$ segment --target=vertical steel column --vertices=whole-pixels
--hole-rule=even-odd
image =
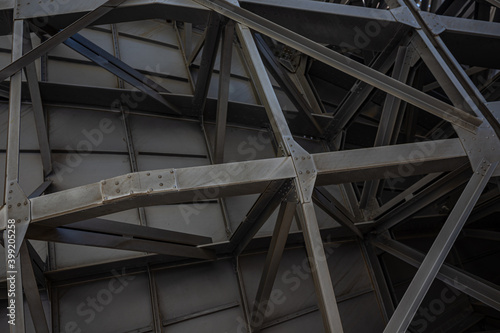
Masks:
[[[7,224],[10,218],[16,220],[14,226],[18,226],[21,222],[13,211],[12,206],[16,205],[16,197],[13,192],[21,190],[18,185],[19,179],[19,160],[21,112],[21,94],[22,72],[18,71],[11,76],[9,102],[9,116],[7,146],[5,176],[4,199],[5,203],[4,210],[6,213],[4,217]],[[8,305],[13,304],[15,317],[15,325],[9,325],[11,333],[25,332],[24,315],[24,302],[23,298],[21,264],[20,251],[22,240],[22,236],[15,228],[15,256],[14,263],[8,259],[12,258],[9,254],[10,247],[9,238],[9,228],[3,231],[5,251],[5,260],[8,280]],[[23,50],[23,31],[24,29],[22,20],[14,20],[12,38],[12,63],[21,57]],[[11,286],[14,286],[15,290],[11,293]]]
[[[384,333],[404,332],[408,327],[430,286],[433,281],[460,232],[474,206],[498,164],[498,161],[491,163],[484,159],[478,166],[466,187],[442,228],[408,288],[385,329]]]

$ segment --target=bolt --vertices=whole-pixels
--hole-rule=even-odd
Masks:
[[[150,187],[148,191],[151,192],[154,190],[151,188]]]

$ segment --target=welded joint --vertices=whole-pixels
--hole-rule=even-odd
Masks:
[[[317,169],[315,165],[314,160],[308,152],[304,149],[290,136],[283,136],[284,141],[291,155],[293,164],[296,172],[296,178],[298,194],[302,202],[311,202],[317,173]]]
[[[458,128],[455,129],[459,135],[460,140],[469,158],[471,165],[474,170],[480,166],[481,161],[485,158],[493,163],[500,159],[500,140],[496,134],[495,131],[488,121],[481,118],[484,122],[478,128],[476,135],[470,133],[462,129]],[[496,119],[500,118],[500,103],[487,103],[486,105],[491,111],[493,115]],[[497,168],[493,174],[494,177],[500,175],[500,168]]]
[[[103,203],[121,198],[137,195],[151,194],[161,192],[170,191],[178,189],[175,169],[167,169],[165,170],[156,170],[152,171],[131,173],[124,175],[101,181],[100,186]]]
[[[391,14],[392,14],[396,21],[414,28],[416,29],[420,29],[421,28],[417,21],[416,20],[412,12],[405,6],[401,6],[390,10]]]

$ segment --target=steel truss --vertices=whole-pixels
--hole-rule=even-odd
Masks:
[[[9,114],[4,203],[0,215],[0,229],[4,231],[4,244],[8,244],[8,220],[15,219],[17,231],[15,264],[18,269],[15,295],[8,297],[16,301],[18,316],[23,319],[23,288],[37,332],[49,332],[31,262],[28,239],[122,249],[212,261],[220,256],[241,254],[273,212],[280,207],[254,306],[250,310],[250,323],[260,310],[258,304],[268,301],[294,215],[299,218],[325,332],[344,332],[323,247],[323,240],[314,209],[314,202],[345,228],[351,237],[362,239],[388,320],[385,332],[405,332],[434,278],[449,279],[457,273],[444,261],[490,179],[500,175],[499,104],[487,101],[443,41],[440,35],[469,34],[499,43],[500,23],[478,21],[472,24],[467,19],[439,16],[420,10],[412,0],[386,1],[390,10],[311,2],[267,0],[263,1],[205,0],[179,1],[174,4],[163,2],[166,9],[181,8],[186,22],[204,21],[206,29],[203,41],[191,51],[190,40],[185,60],[188,67],[200,51],[202,60],[191,103],[185,102],[106,51],[76,33],[98,22],[119,23],[120,14],[132,10],[152,18],[158,14],[146,12],[148,1],[128,5],[126,0],[110,0],[93,9],[83,3],[72,11],[89,13],[65,27],[41,27],[29,19],[29,7],[21,13],[13,11],[12,62],[0,71],[0,80],[10,79]],[[40,91],[50,84],[38,82],[34,61],[62,42],[120,78],[159,102],[165,114],[199,117],[201,124],[210,117],[205,114],[209,84],[220,43],[222,55],[216,118],[216,138],[212,165],[195,167],[135,172],[59,192],[43,194],[49,183],[45,183],[30,197],[19,187],[20,122],[22,75],[21,69],[25,70],[33,107],[45,176],[53,171]],[[215,246],[205,237],[99,219],[101,216],[134,208],[190,202],[198,191],[216,190],[216,199],[239,195],[260,194],[258,200],[226,243]],[[228,96],[234,35],[236,36],[277,145],[277,158],[223,164],[226,129],[232,111]],[[377,46],[380,56],[365,65],[342,52],[318,43],[328,39],[326,31],[316,31],[300,34],[301,27],[271,21],[258,14],[265,8],[280,8],[291,12],[299,11],[324,18],[372,20],[399,28],[400,40],[392,41],[386,49]],[[294,82],[280,65],[263,36],[279,42],[358,80],[333,117],[320,113],[322,107],[308,84],[307,77]],[[426,255],[415,252],[387,236],[387,232],[444,194],[461,187],[466,186]],[[343,131],[361,111],[362,105],[376,89],[387,92],[374,147],[345,151],[341,145]],[[452,125],[459,137],[395,145],[402,124],[402,116],[407,104],[427,112]],[[392,305],[373,245],[419,267],[418,271],[400,303]],[[298,121],[308,123],[309,131],[333,147],[332,152],[309,154],[296,140],[295,124],[285,116],[267,72],[266,66],[300,111]],[[459,273],[460,290],[498,310],[499,287],[486,285],[471,275]],[[412,176],[427,175],[391,201],[379,206],[377,198],[386,180],[401,176],[400,169],[412,167]],[[452,105],[413,86],[411,70],[420,62],[425,62]],[[321,186],[342,184],[351,206],[346,207]],[[30,31],[51,36],[37,47],[31,48]],[[488,235],[479,229],[465,234],[498,240],[498,234]],[[358,202],[354,188],[355,182],[365,182]],[[25,332],[21,319],[16,326],[10,326],[10,332]],[[261,325],[249,324],[253,332],[261,331]],[[488,4],[498,7],[498,0]]]

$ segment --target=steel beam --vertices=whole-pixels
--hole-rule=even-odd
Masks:
[[[103,4],[71,24],[47,40],[18,59],[14,60],[0,71],[0,82],[13,75],[26,66],[41,56],[54,48],[79,31],[91,24],[123,3],[128,0],[109,0]]]
[[[482,122],[479,118],[473,116],[459,109],[430,96],[414,88],[400,82],[381,73],[323,46],[285,28],[228,2],[224,0],[193,0],[193,1],[266,35],[343,72],[378,88],[405,101],[471,132],[475,132],[477,128]]]
[[[30,313],[36,333],[49,333],[49,330],[45,313],[43,308],[37,283],[33,269],[32,262],[25,239],[20,251],[22,271],[23,271],[22,278],[23,286]]]
[[[234,31],[234,21],[229,21],[224,28],[222,36],[222,43],[220,64],[219,87],[217,103],[216,129],[215,138],[214,161],[215,164],[223,163],[224,159],[224,147],[226,135],[227,114],[228,106],[230,82],[231,65],[233,49]]]
[[[468,158],[459,139],[442,140],[369,148],[315,154],[311,155],[317,168],[317,186],[332,184],[339,184],[365,180],[395,178],[444,171],[451,171],[468,162]]]
[[[100,182],[42,196],[31,200],[32,218],[34,223],[43,221],[46,225],[56,226],[92,218],[132,208],[174,203],[191,202],[196,193],[217,189],[216,195],[210,194],[210,198],[258,193],[262,193],[271,181],[289,179],[297,176],[291,157],[268,159],[188,168],[147,171],[120,176]],[[429,142],[335,152],[311,155],[316,167],[318,177],[317,185],[336,184],[353,181],[402,176],[398,170],[410,168],[414,174],[453,170],[467,162],[467,158],[458,139]],[[416,155],[416,151],[429,152],[428,156]],[[165,177],[158,180],[157,176]]]
[[[442,265],[451,248],[467,219],[475,204],[489,180],[499,161],[491,163],[484,159],[476,170],[452,211],[418,270],[385,329],[383,333],[404,332],[408,327],[419,306]]]
[[[366,240],[361,243],[361,247],[370,273],[372,276],[372,284],[374,285],[374,289],[379,299],[380,306],[386,323],[388,322],[394,312],[394,308],[395,309],[385,276],[374,246],[367,240]]]
[[[327,333],[343,333],[342,322],[339,313],[335,295],[327,263],[328,258],[325,253],[312,201],[299,204],[298,210],[299,219],[302,229],[307,252],[316,291],[316,295],[318,298],[318,305],[322,314],[323,324]]]
[[[401,105],[401,100],[387,94],[384,104],[374,145],[375,147],[388,145],[391,143],[398,116],[403,117],[398,112]],[[392,74],[392,77],[406,84],[411,64],[411,60],[413,51],[407,47],[402,46],[398,48],[396,60]],[[377,180],[365,182],[360,200],[360,208],[363,209],[374,200],[378,191],[380,185],[380,181]]]
[[[286,242],[292,221],[294,216],[297,203],[288,201],[281,203],[273,234],[260,280],[252,311],[251,320],[252,332],[256,333],[260,332],[262,324],[264,323],[265,313],[267,311],[269,299],[271,294],[273,285],[276,278],[279,266]]]
[[[209,237],[201,236],[151,227],[147,227],[128,223],[125,223],[102,219],[92,219],[65,225],[65,228],[76,230],[86,231],[100,233],[151,240],[176,244],[196,246],[211,243],[212,239]]]
[[[292,189],[292,180],[287,180],[285,181],[280,181],[272,182],[259,197],[247,214],[245,218],[231,237],[229,246],[228,247],[228,252],[232,252],[236,255],[238,255],[242,252],[268,219],[287,196]]]
[[[439,35],[432,31],[418,9],[415,2],[411,0],[392,0],[388,3],[393,6],[397,4],[407,9],[417,23],[420,28],[415,30],[419,38],[414,39],[415,44],[423,59],[429,67],[440,84],[454,105],[466,111],[471,112],[479,116],[483,116],[499,137],[500,135],[500,124],[486,105],[486,101],[483,96],[472,82],[463,69],[453,56]]]
[[[29,88],[31,98],[35,124],[42,163],[45,177],[52,171],[52,166],[50,145],[45,120],[43,107],[35,64],[33,61],[24,68],[25,73]],[[29,52],[32,48],[32,45],[29,26],[26,21],[24,25],[23,49],[23,53]]]
[[[338,223],[352,231],[356,235],[363,240],[364,237],[360,230],[354,225],[354,216],[342,206],[343,205],[334,198],[326,189],[315,187],[313,194],[313,199],[314,203],[324,211]]]
[[[362,81],[357,81],[352,87],[348,94],[344,98],[338,107],[334,114],[333,119],[327,130],[328,136],[330,140],[336,138],[346,126],[355,119],[357,115],[361,112],[361,108],[376,87]],[[386,74],[394,64],[397,55],[398,47],[390,43],[384,50],[370,65],[370,67],[382,73]]]
[[[271,181],[289,179],[296,175],[290,158],[275,158],[272,159],[175,169],[169,169],[139,172],[121,176],[99,182],[54,193],[31,199],[32,207],[32,221],[35,223],[44,221],[44,225],[57,226],[67,224],[133,208],[178,203],[193,202],[195,197],[215,198],[236,195],[262,193]]]
[[[428,205],[467,182],[470,176],[469,165],[470,164],[466,163],[451,172],[428,187],[421,191],[410,199],[378,218],[375,225],[376,232],[380,234],[395,226]]]
[[[255,40],[257,45],[262,59],[268,70],[291,101],[306,121],[310,122],[318,131],[320,135],[323,134],[323,130],[319,125],[315,118],[312,115],[314,112],[305,99],[299,91],[286,72],[284,72],[283,67],[276,59],[269,47],[260,34],[255,34]]]
[[[202,116],[208,92],[215,62],[217,55],[223,24],[220,17],[217,13],[213,12],[210,14],[206,29],[207,31],[199,71],[197,77],[195,88],[195,93],[192,104],[194,112]]]
[[[37,224],[32,224],[27,232],[26,237],[30,239],[60,243],[81,245],[106,248],[143,252],[148,252],[172,256],[202,259],[216,259],[215,253],[211,250],[196,247],[165,242],[148,240],[137,238],[125,237],[101,233],[70,229],[64,227],[54,228],[47,227]]]
[[[437,274],[436,278],[470,296],[497,310],[500,310],[500,287],[492,284],[476,276],[458,269],[448,264],[444,263]],[[379,238],[372,241],[373,245],[417,268],[421,266],[426,255],[414,249],[395,240],[384,238]]]

